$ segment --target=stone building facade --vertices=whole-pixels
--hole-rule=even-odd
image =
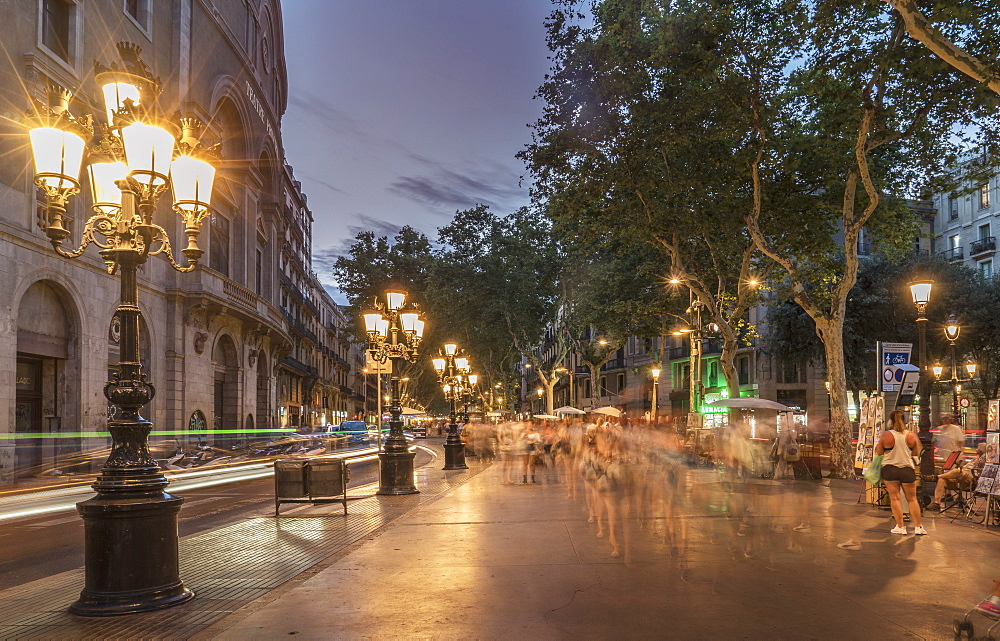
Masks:
[[[57,470],[71,472],[101,464],[109,408],[102,391],[118,352],[115,312],[120,287],[93,248],[70,261],[51,250],[40,224],[26,129],[18,122],[31,97],[42,99],[51,84],[72,90],[71,111],[105,121],[93,64],[118,61],[117,42],[133,42],[163,86],[160,104],[163,113],[198,117],[205,125],[204,139],[222,141],[211,217],[205,221],[199,245],[207,251],[198,270],[177,274],[161,256],[152,257],[140,272],[141,350],[146,372],[157,393],[143,413],[163,434],[152,439],[159,452],[205,440],[223,445],[258,437],[258,430],[284,426],[313,428],[346,415],[350,398],[348,353],[343,334],[344,316],[316,280],[310,265],[312,213],[284,155],[280,125],[288,97],[280,6],[276,0],[13,0],[7,3],[0,32],[6,55],[0,71],[0,327],[0,478]],[[79,241],[91,198],[86,187],[71,200],[72,240]],[[178,218],[164,202],[153,218],[171,232],[181,232]]]

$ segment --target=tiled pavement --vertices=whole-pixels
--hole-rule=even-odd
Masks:
[[[181,576],[186,586],[195,592],[196,598],[182,605],[142,614],[102,618],[87,618],[68,613],[67,606],[77,599],[84,583],[83,568],[67,572],[0,592],[0,639],[92,639],[189,638],[322,561],[479,473],[484,468],[471,460],[469,470],[443,473],[438,459],[415,472],[419,494],[398,496],[376,496],[377,484],[351,488],[350,496],[366,497],[350,501],[346,518],[342,514],[339,503],[296,508],[282,507],[283,518],[260,516],[180,540]]]

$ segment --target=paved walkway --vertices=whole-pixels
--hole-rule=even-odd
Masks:
[[[704,469],[686,471],[687,494],[682,517],[688,536],[663,537],[664,520],[630,528],[630,559],[612,558],[608,540],[599,538],[581,503],[568,500],[563,484],[503,485],[497,465],[343,553],[332,557],[310,572],[207,629],[199,638],[258,639],[292,636],[309,639],[426,638],[469,639],[731,639],[852,639],[951,638],[951,621],[987,593],[1000,561],[1000,539],[991,531],[929,514],[926,537],[891,535],[888,513],[857,502],[857,482],[827,481],[818,486],[764,482],[724,489],[716,472]],[[803,503],[810,505],[811,530],[795,533]],[[859,551],[836,547],[851,537],[862,541]]]
[[[857,502],[857,482],[825,481],[820,485],[769,482],[723,485],[716,471],[685,468],[675,519],[652,518],[643,525],[630,520],[623,537],[623,558],[612,558],[608,538],[598,538],[581,501],[570,500],[550,469],[541,471],[538,485],[503,485],[499,465],[445,473],[438,462],[417,472],[421,494],[401,497],[372,497],[351,503],[350,517],[308,516],[278,520],[263,516],[182,540],[182,577],[199,595],[189,603],[156,613],[90,620],[64,612],[82,585],[82,572],[70,572],[0,593],[0,638],[130,638],[267,639],[292,636],[309,639],[428,638],[463,639],[809,639],[950,639],[952,620],[985,594],[998,568],[1000,541],[995,532],[935,515],[927,516],[928,537],[893,536],[888,513]],[[804,505],[809,507],[810,531],[795,532]],[[853,537],[862,541],[860,550],[839,549],[836,544]]]

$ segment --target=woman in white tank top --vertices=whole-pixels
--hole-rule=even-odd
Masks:
[[[907,431],[903,413],[900,409],[890,413],[888,428],[880,438],[875,449],[875,454],[883,455],[881,466],[882,478],[889,495],[891,508],[896,525],[890,532],[904,535],[908,533],[904,525],[900,494],[901,487],[909,505],[909,510],[915,524],[914,534],[923,535],[927,534],[921,523],[921,511],[916,495],[915,457],[920,454],[920,443],[912,432]]]

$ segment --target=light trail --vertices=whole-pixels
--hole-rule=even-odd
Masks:
[[[15,511],[7,512],[0,512],[0,522],[21,518],[32,517],[74,509],[77,502],[94,494],[88,487],[67,488],[17,495],[0,499],[0,509],[7,504]],[[165,476],[171,479],[170,492],[181,492],[273,476],[273,462],[248,464],[231,467],[166,472]],[[376,460],[378,456],[376,447],[333,455],[328,455],[314,458],[345,459],[351,464]],[[50,504],[27,508],[17,509],[18,504],[33,502],[46,501]],[[410,452],[419,448],[428,453],[436,460],[437,454],[432,449],[419,445],[409,447]],[[202,478],[216,476],[221,478]]]

